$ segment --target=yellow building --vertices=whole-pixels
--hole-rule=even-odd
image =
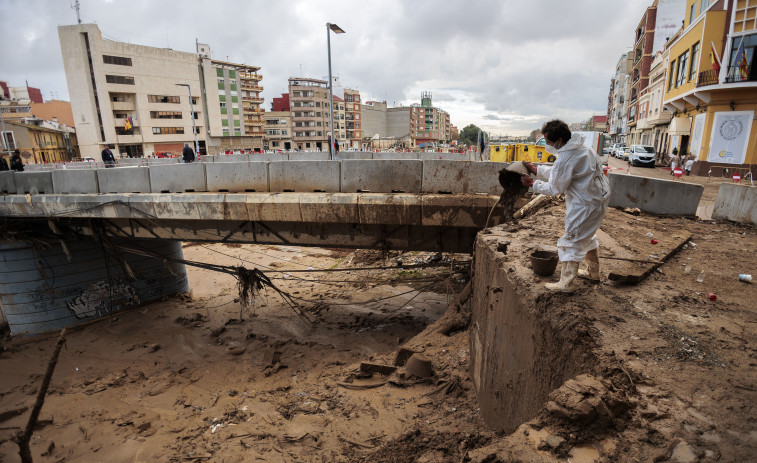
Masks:
[[[664,105],[674,113],[669,129],[671,137],[670,150],[677,148],[680,153],[695,156],[694,174],[705,175],[709,172],[719,176],[725,168],[757,169],[757,128],[754,122],[757,111],[757,66],[752,66],[757,45],[757,0],[687,0],[686,13],[682,31],[670,46],[670,56],[665,86]],[[720,67],[712,63],[719,58]]]
[[[78,155],[75,134],[64,130],[58,130],[39,126],[19,121],[6,121],[5,124],[10,150],[19,149],[23,160],[25,164],[40,164],[58,162],[68,162]]]

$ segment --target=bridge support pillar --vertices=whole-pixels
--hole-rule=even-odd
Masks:
[[[116,240],[112,243],[142,249],[150,256],[120,253],[96,240],[83,239],[78,241],[54,242],[50,246],[22,241],[0,240],[0,322],[7,322],[13,335],[47,332],[97,319],[136,305],[157,300],[165,296],[188,291],[189,287],[184,265],[167,261],[163,257],[183,258],[181,242],[168,240]]]

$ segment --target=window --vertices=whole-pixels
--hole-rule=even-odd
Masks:
[[[238,103],[238,96],[232,96],[231,99],[232,103]]]
[[[688,25],[690,26],[694,21],[695,17],[695,12],[696,2],[691,5],[690,9]]]
[[[230,86],[230,90],[233,91],[237,91],[237,86],[235,84],[231,84]]]
[[[153,127],[152,129],[152,133],[155,134],[184,134],[184,128],[182,127]]]
[[[152,95],[148,95],[148,101],[152,103],[172,103],[176,104],[180,103],[180,96],[174,96]]]
[[[710,5],[712,2],[712,0],[701,0],[700,10],[700,14],[706,11],[706,10]]]
[[[698,42],[693,45],[691,55],[691,60],[689,68],[689,79],[690,81],[695,79],[697,72],[697,60],[699,53],[700,44]]]
[[[221,122],[223,127],[228,127],[229,124],[227,119],[222,119]]]
[[[224,76],[223,69],[219,68],[216,68],[217,77],[222,77]]]
[[[227,106],[228,105],[224,102],[221,102],[220,104],[220,108],[226,108]]]
[[[220,78],[217,86],[219,90],[224,90],[225,93],[225,84],[223,80],[221,79]]]
[[[150,115],[152,119],[182,119],[182,112],[164,111],[150,111]]]
[[[282,129],[281,131],[281,135],[285,136],[287,135],[287,131],[286,129]]]
[[[219,101],[222,102],[226,102],[226,96],[225,94],[223,95],[219,95]]]
[[[106,82],[109,83],[129,85],[134,85],[134,77],[129,76],[111,75],[106,75]]]
[[[229,77],[232,78],[236,78],[236,72],[233,70],[229,70]],[[235,83],[234,81],[233,83]]]
[[[228,113],[228,111],[226,107],[221,107],[220,109],[220,113],[223,115],[227,115]]]
[[[103,62],[106,64],[110,64],[126,66],[132,66],[132,62],[131,58],[106,55],[103,55]]]
[[[240,121],[238,120],[234,120],[233,123],[234,127],[240,127]]]
[[[218,94],[221,95],[226,95],[226,89],[224,88],[219,88],[218,90]]]
[[[676,83],[676,88],[686,83],[687,71],[688,56],[689,52],[685,51],[678,59],[678,67]]]
[[[111,101],[114,102],[126,102],[126,97],[123,95],[117,95],[111,94]]]
[[[233,107],[235,108],[232,108],[232,113],[235,115],[239,115],[239,109],[237,107]]]
[[[236,85],[237,83],[238,82],[234,79],[230,79],[229,82],[232,85]],[[230,77],[232,77],[231,74],[230,72]]]
[[[668,91],[672,90],[673,86],[674,77],[675,65],[675,60],[673,60],[670,65],[670,69],[668,74],[669,76],[668,87]]]
[[[7,141],[8,147],[4,146],[4,149],[15,149],[16,147],[14,136],[13,132],[9,131],[5,131],[7,132],[4,132],[5,139],[2,144],[5,145],[5,140],[8,140]]]

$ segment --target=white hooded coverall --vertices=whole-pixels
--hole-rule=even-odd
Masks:
[[[565,193],[566,204],[565,233],[557,242],[559,260],[563,262],[571,261],[582,262],[587,252],[597,248],[599,244],[596,233],[602,222],[608,204],[610,191],[609,182],[603,171],[599,156],[583,145],[584,136],[574,133],[569,141],[558,150],[558,157],[553,166],[537,166],[537,179],[533,185],[533,192],[553,196]]]

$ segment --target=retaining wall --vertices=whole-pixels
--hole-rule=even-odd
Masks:
[[[757,187],[746,185],[724,183],[719,186],[718,194],[713,211],[713,219],[720,220],[729,220],[744,223],[751,223],[757,225]]]

